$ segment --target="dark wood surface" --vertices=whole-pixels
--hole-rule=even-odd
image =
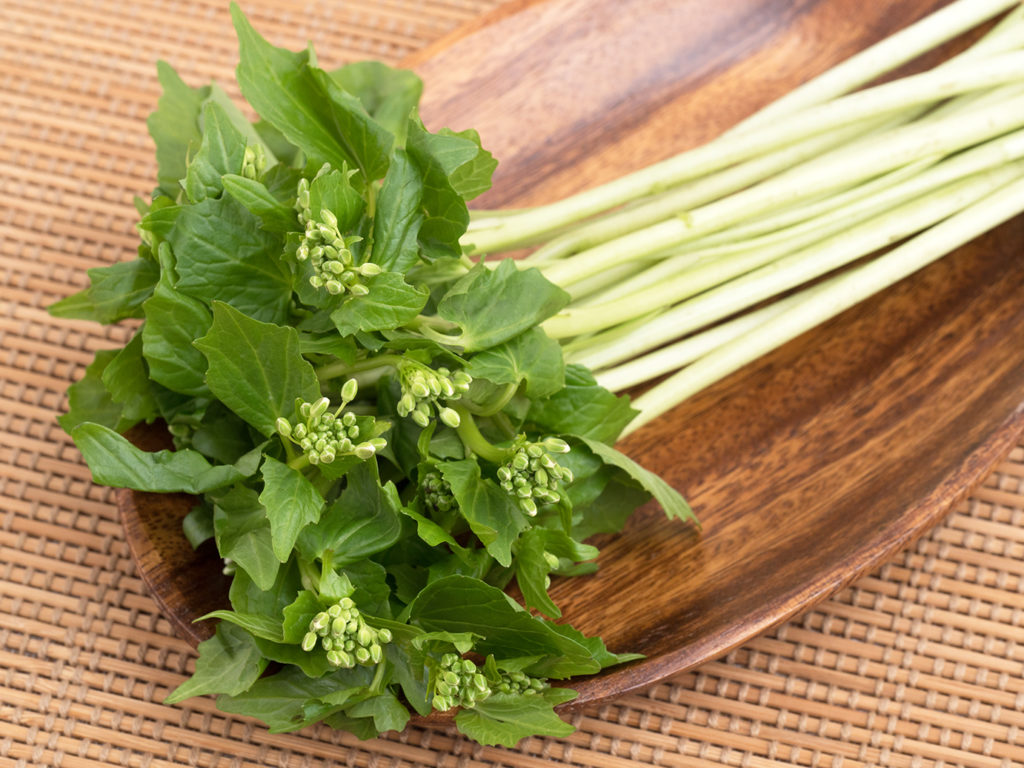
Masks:
[[[612,650],[643,652],[648,658],[572,684],[581,693],[574,706],[635,690],[705,662],[825,598],[902,549],[936,523],[1008,453],[1024,431],[1024,261],[1020,257],[1024,223],[1018,219],[753,364],[630,436],[619,447],[683,491],[703,521],[703,531],[665,522],[659,510],[647,507],[634,517],[623,534],[603,541],[598,575],[554,584],[552,595],[570,621],[585,632],[602,635]],[[483,205],[524,205],[550,200],[627,172],[707,140],[778,95],[943,3],[935,0],[893,0],[888,2],[763,0],[658,2],[654,0],[549,0],[514,3],[460,39],[450,39],[414,64],[426,81],[425,121],[432,127],[476,128],[501,161],[493,191],[480,200]],[[186,497],[158,497],[121,491],[119,499],[127,537],[143,577],[179,632],[195,644],[211,631],[190,621],[225,601],[226,583],[211,552],[193,553],[177,528],[190,503]]]

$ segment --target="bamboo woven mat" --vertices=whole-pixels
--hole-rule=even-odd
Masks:
[[[235,51],[224,2],[210,0],[120,3],[113,0],[56,0],[43,7],[34,0],[0,0],[0,429],[0,764],[14,766],[281,766],[594,766],[875,766],[1007,768],[1024,762],[1024,449],[1018,448],[948,520],[901,557],[800,618],[675,681],[575,715],[578,732],[566,740],[528,739],[515,750],[482,748],[449,733],[413,729],[371,743],[316,727],[297,734],[271,735],[256,722],[219,714],[209,698],[164,707],[161,699],[191,670],[194,654],[172,631],[144,590],[129,557],[109,490],[93,486],[76,450],[55,422],[68,384],[79,376],[95,350],[124,343],[126,331],[51,319],[44,307],[85,285],[85,269],[129,257],[135,248],[133,194],[148,194],[154,169],[144,120],[158,98],[154,60],[169,59],[190,83],[231,82]],[[279,43],[299,48],[309,38],[335,63],[365,56],[395,61],[495,5],[498,0],[360,0],[316,5],[247,1],[253,21]]]

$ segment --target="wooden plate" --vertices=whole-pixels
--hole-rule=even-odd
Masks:
[[[685,493],[703,521],[703,532],[667,522],[656,508],[642,509],[623,533],[604,542],[598,575],[557,583],[552,595],[570,621],[586,633],[602,635],[612,650],[646,653],[647,659],[572,683],[580,695],[574,706],[635,690],[709,660],[832,594],[904,547],[938,521],[1015,445],[1024,429],[1024,261],[1020,256],[1024,222],[1018,219],[732,376],[625,440],[621,448]],[[771,0],[712,3],[702,0],[551,0],[514,4],[413,62],[426,81],[425,119],[430,126],[476,127],[502,163],[484,205],[524,205],[549,200],[648,164],[712,137],[785,91],[944,3],[934,0],[823,0],[811,3]],[[194,553],[178,531],[190,499],[124,492],[119,497],[127,537],[145,581],[181,635],[196,644],[213,629],[192,619],[225,603],[227,583],[211,548]]]

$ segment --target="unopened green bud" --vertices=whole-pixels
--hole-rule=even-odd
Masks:
[[[392,642],[393,636],[390,630],[386,628],[378,629],[378,642],[385,644]]]
[[[461,418],[457,411],[449,407],[444,407],[439,410],[439,418],[444,424],[454,429],[459,427],[461,423]]]
[[[371,661],[370,651],[366,647],[360,646],[355,649],[355,658],[358,663],[362,664],[366,664]]]
[[[368,294],[369,290],[366,286],[359,283],[357,283],[350,286],[349,291],[355,296],[364,296]]]
[[[439,711],[446,711],[450,709],[454,706],[454,703],[449,696],[439,695],[435,695],[432,700],[432,704],[433,708]]]
[[[570,452],[570,447],[567,442],[559,438],[551,436],[546,438],[542,441],[546,450],[552,453],[564,454]]]
[[[536,504],[532,498],[520,498],[518,501],[520,507],[524,513],[531,517],[537,516],[538,509]]]
[[[275,428],[280,435],[287,438],[291,436],[292,432],[292,426],[288,420],[282,417],[278,417],[275,422]]]
[[[321,464],[330,464],[335,460],[336,456],[332,448],[328,447],[323,451],[319,454],[319,460]]]
[[[336,215],[331,211],[327,209],[322,209],[320,214],[322,221],[330,227],[336,229],[338,225],[338,221]]]
[[[378,452],[386,448],[387,444],[387,440],[382,437],[375,437],[368,440],[369,444],[373,446]]]
[[[339,295],[343,290],[342,284],[335,280],[331,279],[324,282],[324,286],[328,292],[333,295]]]
[[[358,643],[362,646],[369,646],[375,640],[375,633],[372,628],[365,624],[362,624],[358,629],[356,637]]]
[[[356,398],[358,391],[358,381],[352,377],[346,381],[341,390],[341,396],[344,401],[350,402]]]
[[[358,271],[363,277],[370,277],[378,275],[382,272],[382,268],[377,264],[368,262],[359,266]]]
[[[325,651],[330,651],[336,649],[336,643],[335,639],[328,635],[323,637],[321,641],[322,646]]]
[[[339,600],[337,604],[340,610],[350,610],[354,608],[355,604],[353,600],[349,597],[344,597]]]
[[[545,561],[550,569],[554,570],[558,568],[560,564],[559,558],[553,554],[547,551],[544,551],[543,556]]]
[[[420,427],[425,428],[429,425],[430,422],[429,415],[425,413],[421,410],[417,409],[410,414],[414,422]]]
[[[327,628],[330,623],[331,619],[330,615],[326,612],[318,612],[310,622],[309,629],[312,631],[318,632],[323,629]]]
[[[347,621],[345,617],[339,616],[334,618],[331,625],[331,631],[333,635],[339,636],[344,634]]]
[[[380,663],[383,657],[383,649],[378,643],[374,643],[369,646],[370,658],[373,663]]]
[[[369,441],[356,445],[353,451],[357,458],[363,460],[367,460],[373,457],[377,453],[375,448]]]
[[[315,646],[318,639],[316,632],[311,631],[306,633],[303,637],[301,645],[303,651],[307,652],[312,651]]]

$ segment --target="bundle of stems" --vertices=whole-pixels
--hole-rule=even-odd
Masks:
[[[641,413],[626,430],[634,430],[703,388],[1024,211],[1024,9],[1018,0],[957,0],[779,99],[711,142],[617,180],[545,206],[517,211],[476,211],[463,242],[468,256],[489,256],[526,247],[535,249],[519,264],[537,268],[572,295],[571,304],[543,325],[549,335],[562,341],[567,361],[588,365],[602,384],[616,392],[666,376],[633,401]],[[928,71],[866,87],[914,58],[997,18],[991,28],[968,48]]]

